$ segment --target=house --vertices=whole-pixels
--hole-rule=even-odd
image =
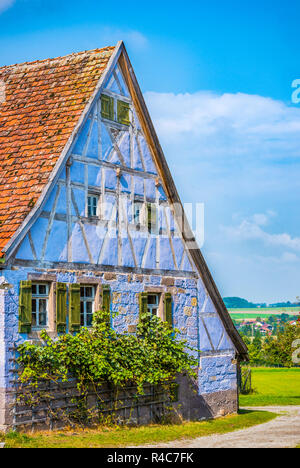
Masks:
[[[4,90],[0,110],[0,256],[0,427],[11,426],[11,417],[14,347],[26,340],[38,340],[40,330],[46,328],[51,336],[67,332],[75,332],[82,326],[91,326],[93,311],[103,307],[120,314],[111,318],[111,326],[123,333],[135,333],[140,307],[144,307],[176,327],[195,349],[200,349],[197,388],[197,394],[190,395],[184,382],[178,391],[184,417],[194,419],[235,412],[237,408],[237,361],[247,359],[247,349],[235,328],[184,216],[180,200],[123,43],[116,46],[73,54],[68,56],[0,68],[0,81]]]

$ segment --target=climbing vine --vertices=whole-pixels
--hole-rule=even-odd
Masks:
[[[94,314],[94,320],[92,329],[83,328],[76,334],[64,334],[55,339],[51,339],[45,330],[41,334],[43,347],[36,344],[24,343],[18,347],[19,356],[18,361],[21,370],[19,379],[22,384],[26,386],[26,400],[28,405],[40,404],[41,392],[35,391],[40,387],[41,382],[64,383],[74,379],[77,385],[77,398],[73,399],[81,413],[87,415],[86,398],[91,387],[99,389],[99,382],[104,382],[115,388],[120,388],[129,384],[135,387],[137,395],[143,395],[145,385],[168,385],[180,373],[186,373],[191,377],[196,377],[193,370],[198,362],[187,352],[191,349],[184,340],[178,339],[178,332],[156,317],[151,317],[147,314],[141,316],[136,335],[119,334],[108,325],[108,318],[105,312],[101,311]],[[43,399],[52,398],[48,393],[46,398],[44,391]]]

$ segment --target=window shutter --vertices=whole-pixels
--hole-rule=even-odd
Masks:
[[[67,285],[64,283],[57,283],[56,286],[56,324],[57,332],[60,333],[65,333],[66,331],[66,326],[67,304]]]
[[[166,293],[164,299],[164,313],[165,321],[171,326],[169,327],[173,327],[172,314],[172,296],[170,293]]]
[[[107,324],[110,324],[110,311],[111,293],[110,286],[108,285],[103,285],[102,288],[102,308],[103,310],[106,314],[106,320]]]
[[[157,216],[156,205],[151,203],[148,203],[147,208],[148,227],[148,231],[151,233],[156,233],[157,227]]]
[[[77,332],[79,331],[81,326],[80,313],[80,285],[78,284],[70,284],[70,298],[69,319],[69,330],[72,332]]]
[[[20,281],[19,308],[19,333],[30,333],[32,324],[32,281]]]
[[[114,120],[114,101],[112,97],[106,95],[102,95],[101,98],[101,114],[103,118],[110,120]]]
[[[139,311],[140,321],[141,323],[143,319],[144,321],[144,316],[148,314],[148,294],[144,292],[139,294]]]
[[[119,123],[126,125],[130,125],[130,107],[129,103],[117,100],[117,119]]]

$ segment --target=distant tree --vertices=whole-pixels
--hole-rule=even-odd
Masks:
[[[251,346],[251,341],[250,337],[245,335],[244,333],[240,332],[240,335],[247,347],[248,345],[248,348],[250,344]]]
[[[242,298],[236,297],[224,297],[223,300],[227,308],[231,309],[236,308],[255,308],[256,306],[256,304],[254,304]]]
[[[292,348],[292,344],[295,340],[300,339],[300,324],[294,325],[287,324],[277,333],[276,337],[271,337],[266,339],[263,348],[263,353],[265,361],[270,365],[276,365],[286,367],[293,367],[292,356],[293,349]]]
[[[262,338],[261,333],[258,329],[255,334],[255,336],[253,342],[254,346],[258,349],[261,350],[262,348]]]

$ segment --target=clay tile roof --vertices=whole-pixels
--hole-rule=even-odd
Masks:
[[[37,201],[77,123],[115,49],[113,46],[79,53],[57,58],[8,66],[0,68],[0,216],[0,258],[2,249],[20,226]]]

